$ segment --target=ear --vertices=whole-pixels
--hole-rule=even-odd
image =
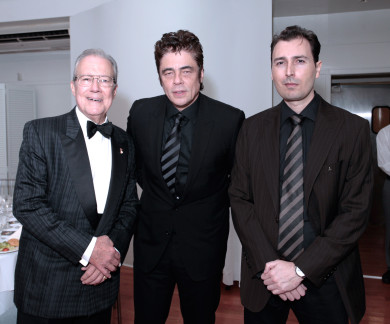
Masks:
[[[204,74],[204,70],[203,67],[200,73],[200,81],[199,79],[200,83],[203,83]]]
[[[322,66],[322,61],[318,61],[316,64],[316,77],[317,79],[320,75],[320,71]]]
[[[75,98],[76,95],[75,90],[75,86],[74,81],[71,81],[70,85],[72,93]]]
[[[118,85],[115,85],[114,89],[113,90],[113,98],[115,98],[117,91]]]

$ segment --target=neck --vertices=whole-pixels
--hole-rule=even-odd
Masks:
[[[103,124],[106,120],[106,116],[92,116],[94,117],[89,116],[87,117],[91,119],[91,122],[92,120],[95,124],[99,125]]]
[[[300,114],[307,106],[312,100],[314,97],[314,91],[312,91],[308,96],[301,100],[295,101],[289,101],[285,99],[284,100],[288,107],[290,107],[296,114]]]

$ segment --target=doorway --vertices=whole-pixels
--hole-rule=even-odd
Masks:
[[[382,190],[385,174],[378,167],[377,161],[376,134],[372,128],[372,111],[375,106],[390,106],[390,73],[385,73],[381,74],[339,75],[331,77],[331,104],[345,109],[366,119],[370,124],[372,150],[373,154],[374,174],[374,194],[373,205],[370,220],[371,224],[379,225],[384,224],[383,210],[382,205]]]

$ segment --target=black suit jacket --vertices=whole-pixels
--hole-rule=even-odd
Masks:
[[[352,323],[358,323],[365,312],[365,294],[358,247],[358,240],[365,230],[369,216],[372,197],[373,178],[372,169],[372,157],[369,126],[367,121],[342,109],[330,105],[321,98],[315,126],[304,171],[304,188],[305,206],[317,236],[313,243],[295,260],[295,264],[302,270],[310,281],[319,287],[333,274],[344,304]],[[261,281],[254,276],[264,269],[266,263],[280,258],[277,252],[278,236],[279,192],[279,140],[281,104],[247,119],[244,123],[237,141],[235,164],[233,168],[231,185],[229,189],[234,224],[243,247],[241,296],[244,306],[255,312],[260,311],[268,301],[270,293]]]
[[[119,285],[119,271],[112,272],[112,278],[97,286],[82,285],[80,279],[83,274],[79,261],[90,242],[93,236],[108,235],[121,254],[122,262],[126,254],[133,231],[138,201],[136,190],[134,151],[132,142],[124,131],[115,126],[111,139],[112,151],[112,169],[110,187],[104,212],[98,224],[94,222],[97,210],[91,171],[85,141],[74,109],[63,116],[36,120],[26,123],[24,130],[14,194],[14,216],[23,224],[15,276],[15,304],[20,311],[36,316],[52,318],[74,317],[92,314],[111,307],[117,297]]]
[[[188,176],[182,199],[175,200],[162,177],[161,164],[162,137],[166,108],[169,101],[165,95],[136,101],[130,111],[127,130],[132,136],[135,144],[138,175],[139,182],[143,190],[141,198],[141,208],[134,243],[134,265],[136,269],[146,272],[153,271],[174,232],[179,243],[179,252],[189,275],[195,280],[202,280],[221,272],[224,264],[229,226],[229,201],[227,191],[234,153],[236,138],[245,114],[240,110],[200,94],[198,115],[195,127]]]

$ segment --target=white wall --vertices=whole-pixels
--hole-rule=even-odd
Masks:
[[[114,56],[119,63],[119,90],[110,118],[125,129],[128,110],[133,101],[139,98],[163,94],[158,79],[153,56],[153,46],[163,33],[181,28],[190,30],[198,35],[204,47],[205,61],[205,94],[245,110],[247,117],[271,105],[271,81],[269,44],[271,40],[272,14],[272,1],[245,0],[245,4],[232,0],[188,0],[184,4],[177,0],[160,1],[156,0],[82,0],[53,1],[49,0],[0,0],[0,22],[71,16],[71,52],[59,57],[52,54],[29,54],[27,58],[20,54],[0,55],[0,82],[35,84],[38,92],[38,116],[55,115],[68,111],[72,104],[69,84],[73,62],[81,51],[89,47],[101,47]],[[378,11],[274,18],[273,33],[278,33],[288,25],[297,24],[316,31],[322,45],[321,58],[323,65],[322,73],[326,80],[321,80],[322,87],[326,87],[331,74],[381,72],[390,72],[390,10]],[[52,95],[57,91],[62,93],[59,97]],[[18,81],[18,72],[21,73],[22,81]]]
[[[137,1],[118,0],[70,18],[71,48],[71,62],[87,47],[99,47],[111,54],[119,64],[118,93],[109,114],[110,120],[125,129],[130,106],[136,99],[164,94],[159,82],[154,59],[154,44],[166,32],[187,29],[195,33],[203,44],[205,75],[205,94],[244,110],[248,116],[271,106],[272,98],[272,86],[269,68],[269,46],[272,34],[272,1],[247,0],[245,4],[232,0],[193,0],[184,2],[176,0],[162,1],[151,0]],[[124,264],[132,264],[132,248],[130,248]]]
[[[37,118],[57,115],[69,111],[72,105],[70,86],[70,55],[68,51],[63,52],[31,53],[9,54],[4,54],[0,55],[0,83],[4,83],[14,85],[25,85],[32,86],[36,92]]]
[[[34,82],[69,81],[70,59],[69,51],[60,51],[56,52],[51,52],[8,54],[0,54],[0,82],[16,82],[20,81],[27,82]]]
[[[117,97],[109,114],[112,121],[122,127],[126,128],[126,119],[130,106],[136,99],[158,95],[164,93],[159,83],[153,55],[155,42],[166,32],[187,29],[193,32],[199,37],[204,49],[205,83],[205,94],[245,110],[247,117],[270,106],[272,93],[269,65],[263,63],[269,61],[269,44],[271,39],[272,19],[272,1],[247,0],[244,6],[236,1],[217,0],[213,1],[203,0],[182,2],[177,0],[161,1],[151,0],[139,1],[117,0],[89,11],[71,17],[70,22],[71,46],[71,62],[84,49],[90,47],[101,47],[112,55],[117,61],[119,66],[118,91]]]
[[[269,47],[272,31],[272,0],[246,0],[244,5],[236,0],[189,0],[185,2],[174,0],[161,1],[157,0],[138,1],[134,0],[69,0],[55,3],[51,0],[0,0],[0,22],[50,18],[70,16],[71,53],[47,53],[0,55],[0,82],[32,85],[36,88],[38,117],[57,115],[68,111],[73,102],[69,87],[74,60],[85,48],[100,47],[115,57],[119,65],[119,88],[117,97],[111,110],[110,119],[123,128],[126,128],[126,120],[130,106],[138,98],[153,96],[164,93],[159,84],[153,55],[154,43],[166,32],[187,29],[197,34],[204,48],[205,62],[205,94],[245,110],[247,117],[271,106],[272,96],[269,66]],[[131,251],[125,263],[132,263]]]
[[[6,22],[24,20],[41,19],[63,17],[67,17],[81,12],[108,2],[113,0],[68,0],[64,1],[46,0],[0,0],[0,22]]]

